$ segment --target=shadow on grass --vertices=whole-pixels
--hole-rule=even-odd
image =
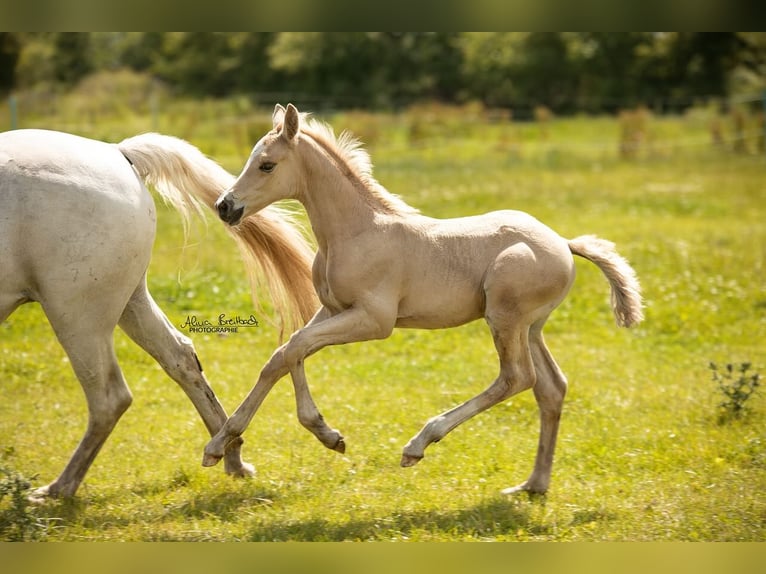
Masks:
[[[346,541],[424,539],[434,538],[460,540],[494,539],[498,537],[525,538],[553,536],[552,527],[539,521],[540,509],[545,506],[545,498],[523,496],[516,498],[499,497],[486,500],[471,508],[452,511],[420,511],[336,522],[319,518],[270,521],[252,526],[242,539],[252,541]],[[143,516],[119,511],[89,514],[88,509],[92,504],[110,506],[106,499],[97,501],[78,499],[51,501],[35,509],[36,516],[55,521],[54,528],[64,528],[77,524],[80,528],[106,530],[126,528],[137,523],[154,522],[158,525],[167,521],[198,519],[213,516],[224,522],[235,522],[242,518],[242,508],[269,507],[280,495],[263,491],[246,493],[236,492],[214,494],[203,493],[149,512]],[[201,533],[179,533],[174,535],[158,532],[159,539],[206,539]]]
[[[268,507],[279,497],[278,493],[260,489],[247,492],[193,493],[178,500],[152,501],[152,496],[162,492],[171,492],[171,488],[163,488],[157,483],[146,483],[130,491],[141,499],[146,498],[146,505],[132,512],[121,504],[122,493],[115,493],[93,496],[81,496],[65,499],[50,499],[28,507],[30,516],[49,525],[51,529],[65,529],[72,526],[101,531],[125,529],[133,525],[152,523],[158,525],[162,523],[204,518],[212,516],[223,522],[235,522],[241,519],[243,508],[250,510],[260,507]],[[0,512],[1,520],[6,512]]]
[[[238,539],[253,541],[365,541],[450,539],[455,540],[511,540],[550,539],[558,537],[556,520],[548,520],[546,496],[523,493],[508,497],[500,495],[482,500],[473,506],[463,509],[396,511],[375,515],[349,508],[348,518],[323,518],[321,514],[302,518],[292,518],[282,512],[260,512],[275,504],[289,508],[289,502],[280,490],[252,486],[234,491],[213,491],[195,488],[186,472],[178,472],[167,481],[148,482],[135,485],[126,500],[124,491],[112,491],[64,500],[50,500],[43,504],[25,509],[24,522],[36,525],[32,538],[56,537],[56,529],[65,535],[69,527],[100,533],[108,539],[111,532],[120,538],[122,530],[137,526],[143,540],[215,540],[228,535],[218,532],[173,530],[178,523],[208,519],[237,525]],[[558,528],[564,530],[593,522],[612,521],[616,516],[600,510],[579,509],[567,522],[558,524]]]
[[[241,519],[243,507],[250,511],[259,507],[266,507],[272,505],[275,498],[280,496],[276,493],[271,493],[263,492],[246,494],[240,493],[221,493],[211,496],[207,494],[194,495],[191,499],[167,506],[164,517],[181,519],[196,518],[204,518],[212,515],[224,522],[234,522]]]
[[[253,527],[246,538],[251,541],[371,541],[398,540],[415,538],[425,540],[431,537],[442,539],[449,537],[455,540],[463,539],[470,540],[493,539],[499,536],[526,537],[553,535],[551,527],[541,523],[533,516],[536,507],[545,506],[545,497],[528,497],[519,499],[500,497],[487,500],[471,508],[453,511],[426,511],[407,513],[396,513],[392,515],[338,523],[320,519],[297,521],[277,522]]]

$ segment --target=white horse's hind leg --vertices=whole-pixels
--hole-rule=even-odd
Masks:
[[[52,483],[35,491],[34,496],[68,497],[74,494],[101,448],[121,416],[131,404],[132,398],[115,356],[111,331],[99,330],[89,331],[87,323],[82,322],[79,329],[71,329],[69,324],[61,325],[54,315],[48,314],[49,320],[67,354],[85,393],[88,407],[89,417],[85,434],[61,475]]]
[[[227,414],[216,397],[205,376],[190,339],[175,329],[151,296],[143,279],[132,296],[121,317],[119,324],[126,334],[155,359],[187,395],[200,415],[210,435],[215,435],[227,419]],[[251,476],[255,473],[253,466],[242,461],[240,451],[242,442],[241,438],[228,444],[225,456],[225,472],[237,476]]]
[[[7,296],[0,293],[0,323],[2,323],[24,300],[16,296]]]
[[[543,493],[547,491],[550,481],[561,412],[567,388],[567,380],[546,346],[541,331],[544,320],[541,320],[530,329],[530,345],[537,376],[537,381],[534,391],[540,414],[540,435],[534,470],[528,479],[520,485],[502,490],[502,494],[511,494],[522,491],[537,493]]]

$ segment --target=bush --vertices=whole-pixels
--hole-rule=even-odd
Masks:
[[[760,373],[748,374],[752,363],[746,362],[736,366],[731,363],[727,363],[724,369],[719,371],[718,366],[712,361],[709,366],[712,372],[713,381],[717,383],[719,389],[726,398],[718,405],[721,410],[719,418],[720,422],[725,422],[733,418],[740,418],[746,410],[746,402],[760,386]]]
[[[0,539],[10,541],[38,540],[45,537],[49,522],[36,516],[29,498],[31,482],[20,474],[5,468],[0,467],[0,516]],[[5,498],[10,498],[7,503]]]

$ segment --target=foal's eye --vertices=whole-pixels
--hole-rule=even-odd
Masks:
[[[269,173],[273,171],[276,166],[276,164],[272,162],[263,162],[259,167],[260,171],[267,173]]]

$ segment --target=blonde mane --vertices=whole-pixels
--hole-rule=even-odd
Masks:
[[[308,136],[332,158],[343,172],[346,177],[356,183],[355,187],[360,191],[373,209],[393,214],[412,214],[420,212],[405,202],[401,198],[385,189],[374,177],[372,173],[373,166],[369,154],[363,147],[362,143],[348,131],[343,131],[337,138],[331,127],[327,124],[310,117],[310,115],[301,113],[301,133]]]

